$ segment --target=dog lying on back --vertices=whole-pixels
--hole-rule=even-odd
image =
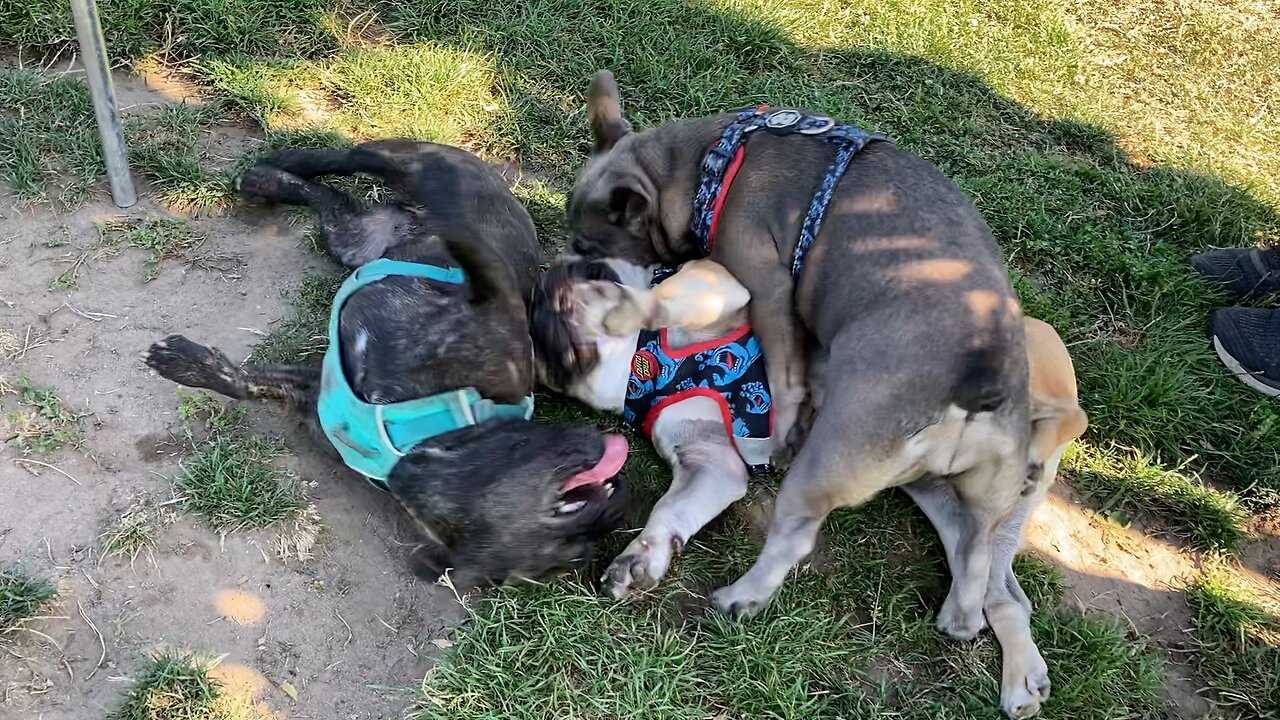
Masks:
[[[621,525],[625,498],[618,473],[626,457],[626,440],[585,426],[540,427],[529,420],[534,372],[526,308],[542,258],[532,221],[495,169],[461,149],[410,140],[383,140],[344,150],[285,150],[269,156],[240,179],[241,195],[259,201],[308,205],[316,211],[331,252],[355,271],[339,292],[325,366],[237,366],[220,352],[174,334],[151,346],[144,362],[163,376],[184,386],[206,388],[232,398],[275,401],[306,415],[327,436],[323,444],[392,495],[416,522],[424,540],[412,557],[417,572],[434,580],[450,568],[452,581],[461,588],[542,577],[586,563],[600,537]],[[405,203],[363,208],[347,195],[312,180],[319,175],[371,174],[385,181]]]
[[[636,381],[637,365],[647,362],[641,332],[659,331],[672,349],[693,346],[695,358],[721,351],[712,340],[743,327],[750,293],[722,266],[710,260],[691,260],[665,280],[651,288],[652,271],[621,259],[595,260],[570,259],[553,267],[544,277],[534,300],[532,329],[542,381],[599,410],[624,412],[628,398],[646,392]],[[643,429],[673,470],[672,486],[654,507],[644,529],[609,567],[604,579],[616,598],[656,586],[691,537],[747,491],[749,453],[744,453],[726,403],[695,395],[670,405]],[[1063,451],[1087,428],[1087,416],[1079,406],[1074,370],[1067,349],[1053,328],[1039,319],[1024,317],[1029,375],[1030,440],[1026,472],[1034,483],[1023,500],[1034,509],[1054,482]],[[1043,662],[1030,632],[1031,603],[1014,582],[1014,603],[987,614],[987,620],[1001,641],[1007,683],[1013,683],[1032,670],[1026,663]],[[942,539],[948,558],[954,557],[960,538],[957,521],[963,508],[952,486],[942,478],[930,475],[902,487],[926,513]],[[810,387],[815,404],[827,400],[825,387]],[[1017,546],[1022,537],[1000,537],[995,542]],[[820,385],[825,367],[817,366],[811,384]]]

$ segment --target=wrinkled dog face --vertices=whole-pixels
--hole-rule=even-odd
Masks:
[[[538,381],[557,391],[564,391],[573,379],[583,377],[593,369],[598,361],[596,346],[579,338],[574,325],[574,303],[572,290],[575,283],[590,281],[620,282],[617,273],[604,262],[567,257],[555,264],[542,275],[535,289],[530,308],[530,332],[533,343]]]
[[[419,525],[425,541],[413,558],[420,574],[433,580],[449,568],[452,581],[462,587],[541,579],[582,566],[594,553],[596,541],[623,524],[626,491],[618,474],[627,456],[626,439],[583,426],[542,426],[523,420],[497,421],[449,434],[447,442],[429,442],[397,463],[389,480],[391,492]]]

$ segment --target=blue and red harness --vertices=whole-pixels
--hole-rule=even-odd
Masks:
[[[720,337],[684,347],[670,347],[665,330],[641,332],[632,363],[623,418],[649,435],[661,410],[693,396],[709,397],[720,406],[725,426],[748,466],[756,473],[768,467],[771,445],[773,408],[760,341],[747,323]],[[769,109],[764,106],[738,111],[736,119],[723,129],[716,143],[704,155],[690,226],[703,256],[710,255],[725,198],[744,160],[747,140],[758,129],[780,137],[793,134],[815,137],[835,147],[834,157],[816,190],[803,223],[791,262],[792,277],[798,279],[807,253],[819,231],[835,189],[854,156],[870,142],[888,140],[854,126],[837,123],[828,117],[792,109]],[[678,268],[660,268],[653,277],[654,286],[673,274]]]
[[[664,409],[693,397],[706,397],[719,406],[725,427],[743,460],[756,472],[768,466],[772,431],[772,403],[768,388],[766,369],[760,343],[748,324],[744,324],[723,335],[703,342],[677,346],[669,344],[666,329],[641,331],[632,361],[623,413],[624,419],[650,437],[653,425]],[[653,275],[655,285],[674,274],[678,268],[661,268]]]

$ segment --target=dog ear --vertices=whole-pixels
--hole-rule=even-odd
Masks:
[[[508,266],[501,257],[484,243],[480,241],[466,242],[451,238],[445,238],[445,245],[450,254],[465,271],[471,305],[481,305],[497,300],[523,302],[516,288],[516,281],[510,272],[503,272]]]
[[[626,229],[633,237],[648,238],[650,226],[654,218],[654,207],[646,193],[638,187],[621,185],[610,190],[607,218],[611,224]]]
[[[619,89],[612,73],[607,70],[600,70],[594,76],[588,91],[587,108],[594,140],[593,154],[607,152],[623,137],[632,132],[632,125],[623,117]]]

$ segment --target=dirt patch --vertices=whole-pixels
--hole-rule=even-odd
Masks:
[[[1192,620],[1182,589],[1201,572],[1199,559],[1194,554],[1145,534],[1139,525],[1120,527],[1086,510],[1070,487],[1058,483],[1026,528],[1025,543],[1033,552],[1062,569],[1068,587],[1062,602],[1117,617],[1137,633],[1147,636],[1169,653],[1166,690],[1171,710],[1181,719],[1194,720],[1204,717],[1211,705],[1197,693],[1204,685],[1188,662],[1193,649],[1191,636]]]
[[[0,559],[56,579],[61,591],[51,610],[0,651],[0,718],[102,718],[148,653],[162,647],[188,647],[207,656],[226,655],[219,672],[261,697],[281,717],[385,718],[398,716],[412,700],[411,692],[430,665],[431,640],[443,637],[462,614],[449,591],[419,582],[407,572],[404,557],[409,536],[385,496],[313,452],[295,422],[264,411],[251,413],[256,431],[283,437],[298,456],[290,461],[319,510],[325,530],[311,560],[284,563],[272,555],[270,532],[219,537],[187,517],[159,529],[153,550],[134,559],[103,556],[100,535],[141,497],[166,502],[181,457],[174,385],[150,374],[137,356],[166,333],[181,332],[241,359],[284,313],[280,290],[300,283],[304,270],[321,262],[301,245],[304,226],[290,226],[282,216],[224,214],[191,220],[207,250],[243,257],[237,278],[170,259],[160,260],[150,281],[143,275],[144,250],[129,248],[85,266],[72,287],[56,287],[63,241],[85,245],[97,239],[99,220],[167,217],[168,211],[146,197],[135,207],[121,212],[104,200],[61,215],[42,209],[0,210],[0,328],[17,343],[34,336],[44,341],[0,365],[0,375],[52,388],[73,412],[84,415],[82,445],[27,457],[46,465],[14,462],[24,456],[14,443],[0,447],[6,510],[0,514]],[[237,155],[246,139],[232,128],[227,156]],[[168,102],[158,93],[146,102]]]

